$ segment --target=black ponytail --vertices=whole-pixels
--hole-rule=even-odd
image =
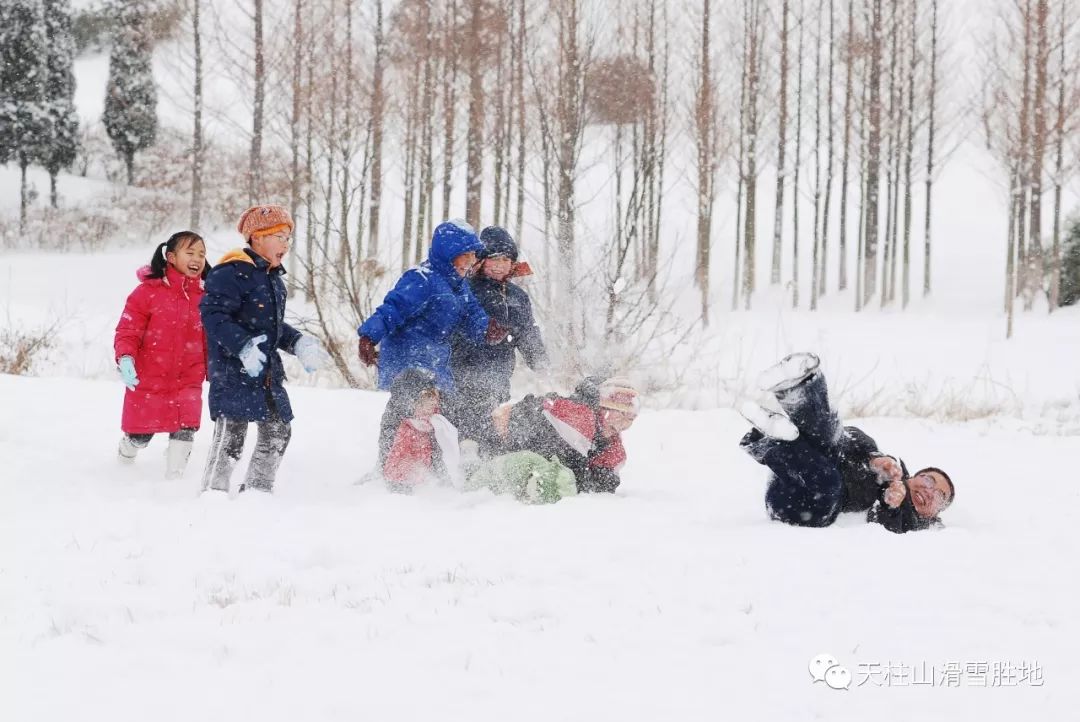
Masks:
[[[172,235],[168,240],[157,245],[149,265],[150,271],[148,278],[153,279],[159,279],[164,277],[168,266],[167,253],[174,252],[183,241],[187,241],[187,246],[196,242],[205,242],[203,238],[192,231],[180,231]],[[209,262],[205,262],[201,277],[205,279],[211,269]]]

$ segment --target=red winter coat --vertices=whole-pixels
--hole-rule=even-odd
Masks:
[[[386,479],[399,483],[411,485],[419,483],[432,472],[435,444],[433,431],[428,424],[412,419],[404,419],[399,425],[391,448],[387,455],[383,468],[383,474]]]
[[[126,390],[121,426],[124,433],[139,434],[177,431],[182,428],[196,429],[200,426],[202,411],[202,384],[206,377],[206,345],[199,306],[203,293],[202,279],[184,276],[169,265],[164,279],[149,279],[147,266],[136,273],[142,282],[129,296],[115,333],[114,343],[115,357],[132,356],[139,382],[134,391]]]

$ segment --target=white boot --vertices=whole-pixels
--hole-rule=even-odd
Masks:
[[[125,434],[120,441],[118,449],[118,460],[124,464],[133,464],[139,448],[135,446]]]
[[[754,402],[749,401],[742,404],[739,410],[741,415],[764,435],[771,438],[786,441],[793,441],[799,438],[799,433],[798,429],[787,416],[766,409]]]
[[[757,382],[761,391],[777,393],[787,390],[796,386],[816,371],[820,365],[820,360],[815,354],[803,352],[789,355],[773,366],[762,372],[759,376]]]
[[[184,472],[192,450],[193,442],[174,439],[170,439],[166,451],[166,467],[165,478],[169,480],[173,480],[181,478]]]

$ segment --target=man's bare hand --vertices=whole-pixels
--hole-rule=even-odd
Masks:
[[[883,495],[883,499],[886,505],[893,509],[897,508],[902,504],[907,493],[906,485],[900,480],[890,482]]]
[[[876,472],[879,483],[885,485],[902,480],[902,469],[899,463],[895,458],[888,456],[879,456],[869,460],[869,466]]]

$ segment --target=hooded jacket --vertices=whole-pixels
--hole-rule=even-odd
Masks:
[[[489,318],[474,296],[469,286],[453,267],[452,260],[463,253],[480,251],[483,247],[472,228],[461,221],[445,221],[435,229],[427,261],[404,273],[395,286],[385,297],[383,302],[359,328],[358,333],[381,347],[378,365],[379,387],[388,390],[394,379],[407,368],[425,369],[434,373],[437,385],[444,390],[453,390],[453,381],[450,366],[450,339],[457,330],[471,341],[482,344]]]
[[[124,433],[141,434],[178,431],[182,428],[200,428],[202,408],[202,384],[206,376],[206,345],[199,310],[200,300],[203,296],[203,281],[180,273],[169,265],[163,278],[149,278],[149,267],[140,268],[137,275],[141,282],[129,296],[115,332],[114,341],[115,360],[125,355],[133,358],[139,384],[125,394],[121,425]]]

